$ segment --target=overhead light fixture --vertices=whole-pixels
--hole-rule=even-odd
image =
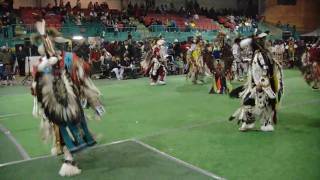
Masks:
[[[84,37],[80,35],[76,35],[71,38],[74,40],[82,40]]]

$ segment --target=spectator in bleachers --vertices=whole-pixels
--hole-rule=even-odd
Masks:
[[[49,13],[50,12],[52,12],[53,7],[51,3],[48,3],[46,7],[45,6],[45,10]]]
[[[1,59],[4,65],[4,69],[5,83],[8,85],[12,85],[13,71],[12,73],[13,67],[13,62],[14,62],[11,56],[11,53],[9,48],[5,46],[4,45],[1,49],[0,55],[0,59]]]
[[[79,12],[76,16],[76,25],[78,25],[78,26],[82,25],[81,19],[82,21],[81,15]]]
[[[60,0],[59,5],[60,8],[63,8],[64,6],[63,0]]]
[[[103,74],[99,77],[101,78],[110,78],[110,71],[111,73],[110,67],[110,63],[112,58],[111,54],[104,49],[102,49],[98,55],[100,55],[100,58],[95,62],[97,62],[96,67],[97,72],[95,73],[101,73]]]
[[[107,14],[103,12],[102,13],[102,14],[100,18],[100,20],[101,20],[103,24],[107,24]],[[93,17],[97,18],[97,14],[96,13],[91,11],[90,14],[91,17]]]
[[[99,12],[100,10],[100,6],[98,2],[95,2],[93,7],[95,12]]]
[[[115,73],[117,80],[123,80],[124,67],[122,67],[120,63],[120,59],[119,58],[114,56],[112,59],[112,62],[110,66],[111,66],[111,72]]]
[[[127,77],[125,78],[136,78],[136,68],[134,66],[133,62],[129,56],[129,54],[125,54],[123,59],[120,60],[120,65],[123,70],[123,74]],[[122,74],[122,79],[124,78]]]
[[[4,37],[4,38],[8,38],[9,36],[10,18],[9,20],[9,16],[10,14],[9,12],[5,12],[7,13],[3,14],[2,19],[2,29]]]
[[[14,13],[10,13],[9,16],[9,23],[11,26],[12,32],[12,36],[15,37],[16,35],[15,31],[16,27],[16,15],[15,17]]]
[[[3,26],[2,17],[0,17],[0,34],[4,33],[3,32]]]
[[[127,13],[131,16],[135,15],[134,14],[134,11],[133,6],[130,0],[127,7]]]
[[[181,15],[185,15],[186,13],[186,12],[185,8],[181,6],[178,13]]]
[[[132,44],[133,39],[131,38],[133,38],[131,32],[129,30],[127,38],[129,44]]]
[[[81,10],[81,1],[79,0],[77,0],[76,4],[74,8],[74,9],[79,10]]]
[[[198,14],[194,14],[193,19],[195,20],[199,20],[199,15]]]
[[[121,44],[120,51],[121,59],[124,59],[125,57],[125,56],[130,59],[132,58],[133,54],[133,48],[131,44],[129,44],[128,40],[125,40],[123,44],[122,46]]]
[[[191,27],[190,23],[187,21],[186,20],[184,24],[185,26],[185,32],[190,32],[192,28]]]
[[[178,39],[175,39],[173,44],[173,48],[174,54],[173,55],[175,59],[179,56],[180,56],[181,52],[182,53],[180,44]]]
[[[135,65],[140,64],[141,59],[143,51],[143,42],[133,42],[132,45],[133,43],[132,59],[133,62],[131,62]]]
[[[72,9],[70,1],[68,1],[65,6],[65,7],[67,11],[67,12],[71,12]]]
[[[114,36],[118,36],[119,30],[119,25],[116,21],[114,25],[113,24],[114,32]]]
[[[103,75],[101,76],[104,78],[111,78],[111,71],[112,55],[107,51],[105,50],[107,49],[103,49],[102,52],[100,60],[101,62],[101,67]]]
[[[171,20],[169,21],[168,22],[168,26],[167,24],[168,32],[174,32],[178,30],[178,28],[176,22],[177,21]]]
[[[91,22],[97,20],[97,15],[96,11],[92,11],[94,10],[90,11],[89,16],[91,17],[89,18]],[[102,23],[103,22],[107,21],[106,20],[106,17],[105,16],[101,16]]]
[[[94,10],[94,7],[92,1],[90,1],[87,8],[88,8],[89,12],[90,11]]]
[[[191,30],[195,30],[196,26],[195,22],[193,20],[189,23],[190,25]]]
[[[100,8],[105,11],[108,11],[109,10],[109,6],[107,2],[103,2],[102,4],[101,2]]]

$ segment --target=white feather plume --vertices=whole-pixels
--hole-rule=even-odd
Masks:
[[[34,97],[33,108],[32,114],[34,117],[38,117],[38,104],[37,99],[38,98]],[[34,88],[35,90],[35,87],[31,87]],[[34,84],[33,82],[32,85]]]
[[[73,176],[77,175],[81,173],[81,169],[78,168],[78,167],[71,164],[65,163],[64,162],[60,169],[59,174],[59,175],[64,177],[65,176]]]
[[[249,46],[252,42],[252,38],[245,38],[247,39],[243,39],[240,43],[240,47],[242,48],[245,48]]]
[[[59,36],[60,37],[55,37],[54,40],[56,43],[65,43],[70,42],[70,40]]]
[[[76,166],[69,163],[63,163],[60,169],[59,174],[59,175],[64,177],[65,176],[73,176],[81,173],[81,169],[80,169]],[[68,149],[67,149],[65,145],[63,148],[64,155],[64,159],[69,161],[73,161],[73,158],[71,154]]]
[[[45,35],[45,21],[43,18],[42,21],[37,21],[35,24],[35,26],[37,30],[40,34],[41,35]]]
[[[42,44],[38,46],[38,52],[41,56],[45,56],[45,48],[43,44]]]
[[[38,66],[38,71],[43,72],[44,70],[48,65],[48,61],[47,56],[46,58],[45,56],[41,58],[41,62]]]
[[[54,57],[50,57],[48,60],[48,63],[51,65],[53,65],[57,63],[58,59],[59,58],[52,56]]]
[[[53,130],[51,125],[47,118],[43,114],[40,124],[40,132],[42,140],[47,143],[51,138],[52,140],[53,134]]]
[[[53,76],[51,75],[45,75],[42,82],[46,85],[42,88],[43,99],[42,102],[44,107],[46,107],[49,112],[55,112],[55,113],[60,119],[64,120],[73,119],[77,119],[80,112],[79,113],[79,108],[77,105],[76,96],[72,88],[72,85],[68,80],[64,72],[61,76],[62,81],[63,81],[68,95],[67,98],[69,104],[68,107],[66,107],[57,101],[53,87]]]

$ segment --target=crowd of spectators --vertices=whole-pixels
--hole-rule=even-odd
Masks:
[[[301,67],[303,53],[315,43],[311,41],[297,40],[292,39],[294,38],[288,38],[290,39],[282,40],[269,40],[267,43],[268,48],[269,46],[269,50],[274,56],[281,64],[284,68],[288,68]]]
[[[149,0],[146,5],[131,4],[129,1],[127,11],[115,11],[110,9],[107,3],[90,2],[87,8],[83,9],[79,0],[73,8],[69,1],[64,4],[62,0],[58,4],[56,0],[54,5],[49,4],[42,11],[43,15],[52,14],[60,15],[62,23],[72,19],[77,25],[81,25],[85,22],[98,23],[102,23],[106,28],[107,32],[114,32],[116,36],[118,31],[135,31],[137,27],[133,24],[132,19],[136,18],[140,19],[149,13],[167,14],[168,13],[186,17],[186,31],[192,30],[195,26],[195,23],[200,16],[206,16],[220,22],[219,18],[223,17],[229,23],[233,24],[235,30],[240,31],[244,28],[255,28],[259,19],[257,16],[247,16],[242,12],[225,9],[217,11],[213,8],[209,9],[201,6],[195,1],[186,1],[186,5],[177,9],[173,4],[164,4],[156,7],[154,0]],[[142,75],[140,68],[140,63],[144,55],[148,49],[148,42],[142,41],[133,41],[130,32],[126,41],[113,41],[111,42],[105,41],[91,48],[90,55],[92,62],[94,71],[103,73],[102,78],[109,78],[114,77],[120,80],[128,78],[136,78]],[[27,52],[22,47],[18,47],[13,50],[3,47],[0,53],[0,62],[3,66],[0,67],[2,80],[5,75],[18,73],[23,77],[25,74],[24,66]],[[186,66],[185,47],[192,41],[179,42],[176,40],[172,43],[167,43],[168,53],[168,70],[169,74],[183,74]],[[283,49],[283,59],[293,61],[300,62],[300,58],[307,45],[302,41],[298,41],[291,40],[289,41],[269,41],[270,50],[276,55],[276,50]],[[0,23],[0,32],[4,37],[8,37],[11,25],[15,24],[16,18],[9,8],[1,14]],[[176,21],[168,19],[166,23],[158,19],[152,19],[147,26],[151,27],[154,25],[162,25],[167,27],[167,31],[176,31],[178,27]],[[11,26],[13,36],[15,33],[14,26]],[[293,46],[294,56],[289,51]],[[290,68],[296,63],[288,63]]]
[[[64,4],[63,1],[60,1],[59,6],[53,6],[49,3],[45,9],[43,13],[54,13],[62,16],[62,21],[64,23],[68,21],[74,22],[76,25],[80,26],[89,23],[93,23],[100,24],[104,26],[107,32],[131,31],[136,31],[136,26],[129,17],[128,13],[110,9],[106,1],[100,4],[97,2],[93,3],[91,0],[86,8],[81,6],[81,2],[78,0],[75,6],[71,8],[70,0]]]
[[[280,20],[279,20],[276,25],[276,27],[277,27],[285,31],[287,31],[291,32],[291,34],[294,38],[296,35],[296,26],[294,25],[291,26],[291,25],[287,23],[288,24],[282,24]]]
[[[136,78],[144,75],[143,74],[140,64],[148,50],[150,49],[149,45],[149,40],[145,41],[133,41],[129,39],[122,42],[120,41],[104,42],[99,45],[92,47],[91,54],[91,58],[93,66],[93,72],[99,72],[103,74],[99,78],[111,78],[113,77],[119,80],[131,78]],[[184,66],[186,63],[185,59],[183,59],[182,49],[180,47],[181,43],[177,41],[173,43],[167,43],[166,45],[168,49],[167,52],[169,56],[167,60],[168,72],[170,74],[182,74],[184,71]],[[183,42],[184,45],[187,42]]]
[[[106,2],[100,3],[90,1],[87,7],[82,7],[80,0],[77,1],[74,7],[72,7],[70,1],[65,2],[62,0],[54,0],[55,4],[48,3],[46,7],[41,9],[42,16],[51,15],[59,15],[60,24],[67,22],[73,21],[75,24],[80,26],[85,24],[88,25],[87,22],[94,22],[103,25],[107,32],[115,32],[115,36],[119,32],[136,31],[137,27],[133,21],[134,17],[138,19],[148,27],[150,31],[167,31],[172,32],[180,30],[189,31],[196,30],[196,23],[201,15],[216,20],[221,16],[230,17],[230,22],[236,27],[237,25],[245,27],[249,24],[255,24],[255,18],[251,18],[250,16],[244,16],[244,12],[228,9],[215,10],[214,6],[209,9],[206,7],[201,7],[197,1],[186,1],[186,5],[179,7],[175,7],[174,3],[166,4],[155,6],[155,0],[147,0],[146,3],[138,4],[132,4],[130,0],[125,11],[111,10]],[[185,18],[184,27],[180,28],[175,20],[170,18],[165,21],[154,18],[146,24],[142,19],[150,13],[167,14],[174,14]],[[8,37],[8,33],[10,25],[16,24],[16,17],[9,13],[9,18],[6,14],[2,15],[0,26],[4,37]],[[12,26],[12,34],[15,35],[15,26]]]
[[[138,18],[145,26],[149,27],[150,31],[167,31],[175,31],[179,30],[190,31],[196,29],[196,24],[200,16],[202,16],[218,21],[220,17],[225,17],[228,22],[229,22],[230,26],[228,25],[225,27],[235,29],[236,27],[245,28],[252,27],[256,27],[259,17],[252,13],[244,11],[228,9],[221,9],[217,10],[213,7],[209,8],[200,6],[197,1],[186,1],[185,6],[175,7],[174,3],[167,4],[163,4],[156,6],[153,4],[149,7],[142,4],[139,6],[137,3],[133,5],[129,2],[127,10],[128,15]],[[183,27],[178,27],[174,19],[169,18],[164,21],[158,18],[153,18],[149,21],[144,21],[144,17],[146,17],[149,13],[162,14],[164,15],[169,14],[182,17],[184,18],[185,22]]]
[[[9,33],[12,32],[12,35],[15,36],[15,31],[16,17],[14,13],[12,13],[13,11],[13,1],[11,0],[4,0],[4,1],[0,3],[0,37],[7,38],[9,37]]]
[[[0,48],[0,83],[6,85],[13,85],[13,82],[14,76],[16,73],[17,72],[13,71],[13,67],[15,63],[16,59],[16,56],[15,51],[5,46],[4,46]],[[19,58],[22,58],[22,55],[21,57],[19,53]],[[20,74],[24,76],[26,74]],[[21,66],[22,68],[22,65]],[[24,66],[23,67],[24,69]]]

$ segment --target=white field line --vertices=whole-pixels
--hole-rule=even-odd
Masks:
[[[23,159],[26,160],[30,159],[30,156],[28,154],[18,141],[12,136],[11,132],[2,125],[0,123],[0,130],[15,146]]]
[[[195,166],[191,164],[174,157],[153,147],[138,140],[132,140],[135,142],[143,146],[148,149],[157,153],[162,156],[179,164],[200,173],[210,177],[214,179],[221,180],[225,179],[223,178],[218,176],[210,172]]]
[[[33,158],[26,159],[24,160],[14,161],[6,163],[0,164],[0,167],[2,167],[6,166],[20,163],[25,162],[31,161],[34,160],[46,158],[50,157],[54,157],[56,155],[42,155],[44,156],[40,156]],[[95,149],[96,148],[108,146],[116,144],[125,143],[123,142],[133,141],[130,139],[124,139],[126,140],[122,140],[109,143],[105,144],[97,145],[93,147],[89,148],[91,149]]]

